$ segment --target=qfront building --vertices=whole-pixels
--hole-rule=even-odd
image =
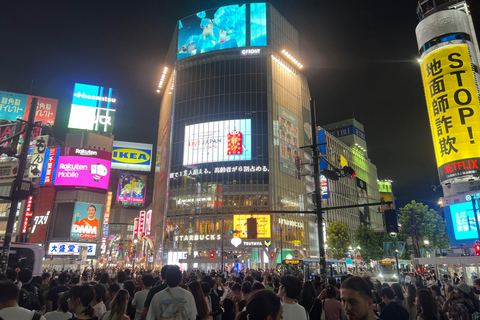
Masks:
[[[308,174],[312,171],[310,149],[300,148],[311,144],[311,133],[309,103],[311,98],[307,81],[302,72],[303,66],[299,56],[298,31],[268,3],[257,3],[226,6],[200,12],[180,20],[175,30],[157,90],[162,96],[159,124],[153,210],[153,224],[157,263],[180,264],[185,268],[219,269],[223,256],[226,268],[239,267],[261,268],[272,267],[283,259],[299,259],[318,258],[318,237],[316,216],[303,213],[280,213],[279,211],[306,211],[315,209],[312,201],[313,179]]]

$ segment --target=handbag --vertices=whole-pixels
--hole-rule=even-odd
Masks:
[[[181,314],[182,320],[186,320],[186,318],[179,306],[177,301],[176,299],[170,291],[168,287],[167,287],[165,291],[169,294],[174,304],[177,311],[176,313],[169,317],[161,317],[164,319],[169,318],[173,318],[177,316],[179,312],[180,316]]]

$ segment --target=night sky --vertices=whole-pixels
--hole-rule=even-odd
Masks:
[[[279,1],[271,0],[271,4],[299,31],[301,53],[299,59],[304,65],[312,96],[318,107],[318,124],[326,124],[355,116],[365,127],[370,159],[377,165],[379,179],[393,179],[394,192],[401,207],[413,199],[435,207],[441,191],[434,192],[430,186],[439,184],[419,66],[415,30],[418,20],[415,10],[417,2],[412,0],[394,1],[360,1],[356,0],[334,1]],[[90,1],[20,1],[3,2],[0,17],[0,36],[2,47],[0,58],[0,90],[59,99],[59,106],[54,130],[56,138],[64,140],[69,115],[74,83],[96,84],[117,89],[119,96],[114,131],[115,139],[156,144],[160,98],[156,91],[164,60],[177,20],[205,9],[237,3],[230,1]],[[472,2],[471,9],[479,32],[480,4]]]

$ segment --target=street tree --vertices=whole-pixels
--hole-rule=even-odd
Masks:
[[[383,245],[383,235],[376,235],[373,229],[367,226],[359,226],[354,234],[354,239],[355,245],[361,246],[360,252],[363,259],[365,263],[369,263],[373,260],[380,260],[384,258]]]
[[[346,226],[340,222],[336,221],[337,222],[331,222],[326,229],[327,237],[327,241],[329,250],[331,249],[334,259],[342,259],[347,257],[348,248],[351,244],[351,240]]]

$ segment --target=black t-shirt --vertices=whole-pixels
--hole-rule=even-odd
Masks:
[[[386,307],[382,308],[382,310],[380,316],[382,319],[395,320],[409,320],[409,314],[407,310],[394,301],[391,301]]]
[[[147,297],[144,304],[144,308],[149,308],[149,306],[155,294],[167,288],[167,284],[160,284],[150,289],[148,293]]]
[[[60,293],[65,292],[70,290],[70,288],[64,285],[59,285],[59,286],[52,288],[49,291],[46,300],[48,301],[52,301],[52,311],[53,311],[57,310],[58,306],[57,304],[58,296]]]
[[[45,305],[43,295],[39,289],[34,286],[30,284],[26,284],[22,285],[22,289],[24,289],[29,292],[37,292],[38,302],[40,306],[40,307]],[[19,297],[19,304],[21,307],[25,307],[28,302],[28,298],[21,289]]]

